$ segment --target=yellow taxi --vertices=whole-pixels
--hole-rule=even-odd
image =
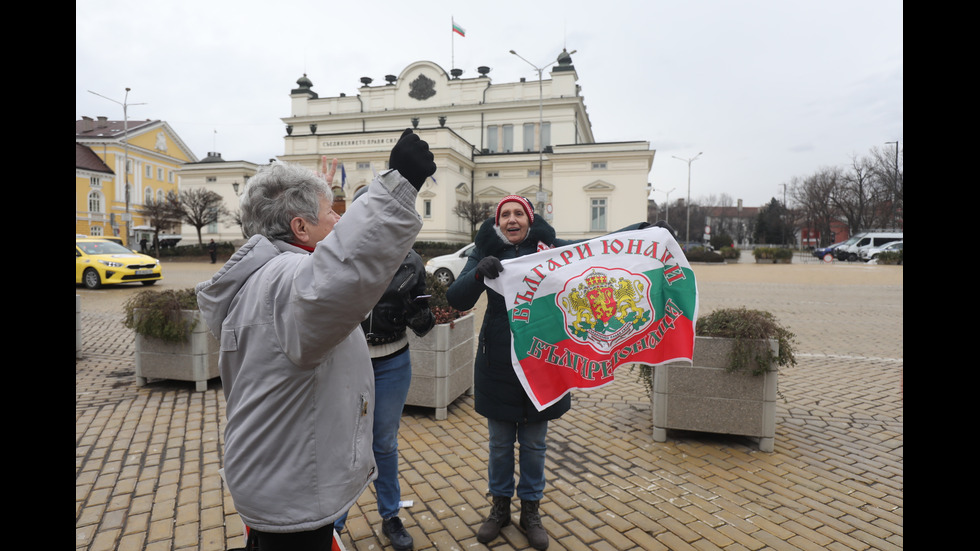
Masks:
[[[159,260],[149,256],[135,252],[115,242],[100,238],[76,238],[76,284],[81,284],[90,289],[98,289],[104,285],[113,284],[139,282],[145,285],[152,285],[162,278],[162,269]]]

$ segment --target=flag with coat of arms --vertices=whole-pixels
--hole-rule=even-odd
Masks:
[[[486,285],[503,296],[508,308],[513,366],[529,397],[540,412],[573,389],[599,388],[613,381],[615,370],[622,365],[637,364],[657,365],[676,360],[691,360],[694,346],[694,332],[698,311],[698,293],[694,274],[681,248],[669,231],[658,226],[621,232],[557,248],[546,249],[530,255],[502,261],[503,270],[497,278],[485,280]]]

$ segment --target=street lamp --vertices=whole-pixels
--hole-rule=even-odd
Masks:
[[[669,225],[669,195],[677,188],[673,188],[665,192],[658,190],[653,190],[665,194],[666,197],[665,202],[666,207],[665,210],[665,220]]]
[[[896,207],[897,197],[898,167],[899,143],[897,140],[893,142],[885,142],[886,145],[895,144],[895,168],[893,178],[892,217],[892,223],[895,229],[897,226],[897,211]]]
[[[692,158],[686,159],[672,155],[673,158],[687,162],[688,166],[688,174],[687,197],[686,204],[687,214],[685,240],[685,247],[689,242],[690,218],[690,191],[691,169],[691,163],[699,158],[704,152],[700,152]]]
[[[539,79],[539,176],[538,201],[538,208],[543,212],[544,203],[543,188],[543,141],[542,137],[543,129],[543,71],[552,65],[559,62],[562,58],[561,56],[554,61],[542,67],[537,66],[521,56],[514,50],[510,50],[510,53],[520,58],[530,65],[538,73]],[[569,56],[577,52],[577,49],[566,54]]]
[[[131,89],[127,87],[123,102],[118,101],[89,90],[89,92],[120,105],[123,107],[124,119],[124,132],[123,136],[124,156],[124,164],[123,168],[124,176],[125,214],[124,218],[126,223],[126,240],[128,245],[131,245],[130,240],[130,226],[131,222],[130,207],[130,190],[128,180],[128,103],[127,105],[128,94]],[[131,105],[145,105],[145,103],[137,103]]]

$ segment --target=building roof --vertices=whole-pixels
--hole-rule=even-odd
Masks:
[[[708,215],[712,217],[723,218],[753,218],[758,215],[760,208],[758,207],[741,207],[735,206],[719,207],[709,207],[708,211]]]
[[[97,172],[101,172],[109,174],[115,174],[96,153],[88,147],[84,145],[76,143],[76,169],[82,169]]]
[[[121,138],[124,133],[134,133],[143,127],[157,124],[161,121],[146,120],[142,121],[131,120],[127,121],[113,121],[101,116],[96,119],[89,117],[83,116],[81,120],[76,120],[76,139],[81,138],[105,138],[110,139]]]
[[[87,116],[82,116],[81,120],[76,120],[76,141],[84,144],[99,143],[121,143],[125,141],[132,144],[134,138],[140,135],[157,130],[163,131],[177,146],[189,162],[197,162],[198,159],[166,121],[156,120],[130,120],[126,121],[110,120],[104,116],[100,116],[95,119]],[[171,153],[167,153],[166,149],[159,151],[151,151],[145,148],[143,152],[161,153],[165,156],[181,161],[180,157]]]

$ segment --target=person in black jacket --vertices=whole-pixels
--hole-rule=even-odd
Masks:
[[[492,541],[511,520],[510,504],[515,491],[514,472],[515,468],[514,445],[519,442],[520,479],[516,487],[517,496],[521,499],[520,526],[525,530],[530,544],[536,549],[546,549],[550,540],[540,520],[539,505],[544,493],[547,421],[558,418],[570,409],[571,398],[569,393],[540,413],[527,396],[513,368],[510,352],[510,331],[503,296],[485,287],[484,280],[496,278],[502,269],[500,260],[519,257],[548,248],[567,245],[573,242],[556,238],[555,231],[545,220],[535,216],[530,201],[525,197],[510,195],[499,201],[494,218],[483,223],[475,239],[475,247],[460,275],[447,290],[449,304],[460,310],[471,309],[485,290],[488,298],[474,366],[474,394],[476,411],[488,419],[489,445],[488,477],[492,508],[476,536],[481,543]]]
[[[366,337],[375,375],[375,391],[373,437],[373,453],[378,467],[378,477],[374,482],[378,503],[378,511],[382,519],[382,531],[397,551],[411,550],[415,543],[398,516],[401,498],[398,476],[398,431],[412,376],[411,357],[406,329],[410,328],[418,336],[424,336],[434,327],[435,318],[429,307],[424,264],[420,256],[412,249],[394,276],[378,303],[361,325]],[[341,531],[346,521],[346,513],[335,524],[335,529]],[[353,196],[352,203],[368,190],[366,185]]]

